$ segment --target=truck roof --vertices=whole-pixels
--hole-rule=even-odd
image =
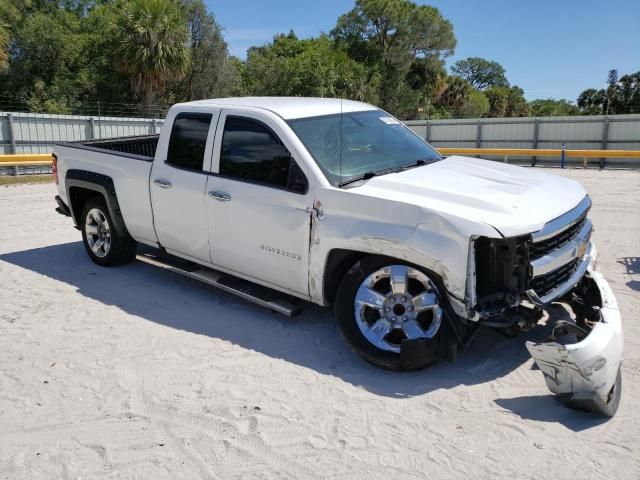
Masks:
[[[224,98],[193,101],[179,104],[181,106],[195,106],[219,108],[239,108],[248,107],[264,109],[272,112],[285,119],[293,119],[360,111],[374,110],[377,108],[366,103],[335,98],[291,97],[230,97]]]

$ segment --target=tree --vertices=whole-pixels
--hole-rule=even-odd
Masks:
[[[449,116],[456,118],[477,118],[482,116],[489,111],[489,100],[484,94],[476,89],[467,81],[457,76],[449,76],[445,81],[443,88],[439,89],[438,94],[432,98],[437,109],[448,112]]]
[[[9,59],[9,49],[12,27],[17,23],[21,16],[21,10],[28,8],[30,4],[29,0],[0,0],[0,69],[6,66]]]
[[[441,92],[439,96],[436,100],[437,105],[444,107],[452,113],[454,117],[460,117],[460,110],[464,104],[472,89],[471,85],[465,80],[459,77],[449,77],[446,82],[446,86]]]
[[[87,49],[88,37],[83,28],[81,18],[71,12],[60,9],[50,13],[36,11],[27,16],[15,31],[10,54],[10,72],[9,86],[14,98],[26,102],[31,111],[49,111],[53,113],[69,113],[72,108],[91,95],[91,86],[87,74],[88,60]]]
[[[619,100],[620,105],[618,107],[619,113],[640,113],[640,71],[633,74],[624,75],[619,78],[617,87],[618,91],[617,97]]]
[[[578,96],[577,103],[583,114],[593,115],[595,114],[603,114],[603,105],[606,104],[606,92],[602,89],[586,89]]]
[[[502,117],[512,117],[527,116],[529,113],[528,105],[524,97],[524,91],[520,88],[516,86],[510,87],[491,87],[484,91],[488,99],[490,107],[487,116],[495,118]]]
[[[489,111],[490,107],[489,101],[486,95],[482,92],[473,88],[469,93],[464,103],[460,109],[460,118],[479,118],[484,116]]]
[[[4,67],[8,60],[9,34],[9,28],[8,24],[4,22],[4,20],[0,17],[0,67]]]
[[[568,100],[564,99],[557,100],[555,99],[539,99],[529,102],[529,107],[530,115],[535,116],[567,116],[578,115],[581,113],[578,107]]]
[[[263,46],[250,48],[247,54],[247,60],[242,70],[243,88],[250,94],[265,95],[344,97],[375,102],[375,89],[377,77],[366,69],[363,65],[350,58],[344,50],[336,49],[328,36],[322,35],[317,38],[300,40],[293,31],[275,36],[273,42]]]
[[[223,37],[221,28],[217,23],[214,16],[209,11],[203,0],[184,0],[187,26],[189,34],[188,43],[191,61],[182,80],[172,82],[172,90],[176,99],[188,101],[197,99],[218,97],[227,94],[232,87],[232,83],[239,80],[235,66],[229,61],[228,46]]]
[[[466,80],[474,87],[480,90],[484,90],[491,87],[508,87],[509,83],[505,76],[505,69],[499,63],[481,58],[477,57],[471,57],[466,59],[457,61],[451,68],[452,73]]]
[[[640,113],[640,72],[619,76],[617,70],[609,70],[607,78],[607,85],[606,89],[586,89],[579,96],[577,100],[577,104],[583,114],[597,115],[602,114],[617,114]]]
[[[380,78],[379,95],[382,108],[397,114],[400,109],[401,92],[407,93],[405,79],[415,61],[421,58],[443,58],[452,54],[456,43],[451,23],[442,17],[438,9],[430,6],[419,6],[407,0],[356,0],[355,8],[340,17],[335,28],[331,33],[339,48],[345,48],[350,57],[376,71]]]
[[[182,78],[189,66],[190,53],[187,47],[188,33],[183,12],[176,0],[121,0],[113,4],[117,14],[116,22],[117,28],[117,51],[119,65],[129,77],[133,89],[141,95],[146,112],[151,112],[151,106],[156,102],[158,94],[164,92],[167,80]]]

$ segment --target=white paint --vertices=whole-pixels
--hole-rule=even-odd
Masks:
[[[620,313],[613,292],[600,272],[589,271],[600,290],[603,303],[601,310],[602,321],[597,323],[585,338],[578,343],[565,345],[555,342],[536,343],[526,342],[527,349],[544,375],[546,384],[550,391],[556,394],[570,394],[576,398],[588,398],[594,394],[606,403],[607,396],[615,382],[617,374],[622,362],[623,350],[623,336]]]
[[[442,276],[456,313],[477,320],[470,309],[468,290],[469,245],[472,238],[480,236],[494,237],[524,235],[540,230],[549,222],[575,207],[585,196],[585,190],[575,181],[536,170],[456,156],[431,164],[370,179],[360,186],[338,188],[331,186],[309,153],[284,119],[376,109],[371,105],[339,99],[248,97],[206,100],[176,105],[171,109],[159,140],[151,181],[157,177],[176,183],[180,188],[162,191],[149,182],[149,164],[113,154],[57,147],[61,179],[68,168],[78,168],[110,175],[114,180],[125,222],[134,239],[147,243],[157,242],[156,233],[173,253],[320,304],[325,304],[324,273],[327,258],[331,251],[339,248],[390,256],[428,268]],[[244,115],[267,124],[283,142],[307,177],[310,190],[304,195],[217,177],[223,124],[227,115]],[[221,113],[216,129],[210,132],[203,169],[213,175],[180,171],[164,164],[172,122],[178,112]],[[232,201],[220,202],[207,196],[207,192],[219,190],[229,193]],[[318,204],[323,213],[311,222],[307,209]],[[302,261],[294,262],[286,255],[271,254],[271,248],[300,256]],[[152,190],[153,210],[147,192]],[[59,193],[66,198],[62,182]],[[381,121],[389,117],[381,111]]]

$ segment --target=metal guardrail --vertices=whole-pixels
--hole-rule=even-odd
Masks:
[[[12,154],[10,155],[0,155],[0,169],[8,167],[13,167],[13,175],[18,177],[20,167],[31,167],[51,167],[52,163],[52,158],[51,154]]]
[[[531,149],[471,148],[457,148],[438,148],[439,152],[445,155],[457,154],[476,155],[518,156],[554,156],[561,157],[563,149]],[[583,150],[577,149],[575,150],[568,149],[564,150],[566,157],[581,158],[640,158],[640,150]]]
[[[613,158],[638,159],[638,166],[640,166],[640,150],[587,150],[555,149],[518,149],[496,148],[437,148],[442,155],[463,155],[502,156],[504,162],[508,163],[510,157],[522,156],[527,157],[559,157],[561,161],[561,166],[564,166],[564,158],[583,158],[583,168],[588,166],[589,159],[596,158],[600,159]],[[0,167],[14,167],[14,174],[18,176],[18,167],[31,166],[51,166],[52,160],[51,154],[16,154],[14,155],[0,155]],[[536,165],[534,160],[531,165]]]
[[[509,163],[509,158],[514,156],[533,157],[532,166],[536,164],[535,157],[560,157],[560,166],[564,167],[565,162],[565,158],[582,158],[582,162],[583,168],[587,168],[590,159],[595,158],[600,159],[600,168],[605,168],[604,159],[611,158],[637,159],[640,168],[640,150],[595,150],[573,149],[520,149],[498,148],[452,148],[438,148],[439,152],[444,155],[466,155],[499,156],[503,157],[505,163]]]

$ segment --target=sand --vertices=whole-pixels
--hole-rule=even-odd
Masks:
[[[616,417],[608,421],[566,408],[550,394],[523,345],[527,338],[544,338],[548,327],[541,326],[512,340],[487,329],[454,364],[442,362],[424,371],[405,374],[382,371],[363,362],[341,340],[330,311],[312,306],[293,320],[274,314],[206,286],[138,262],[107,270],[91,263],[70,220],[54,213],[54,184],[0,187],[0,479],[114,478],[183,479],[365,478],[372,479],[454,478],[640,479],[640,173],[634,171],[554,170],[583,182],[594,200],[592,215],[602,268],[620,302],[625,333],[622,401]]]

